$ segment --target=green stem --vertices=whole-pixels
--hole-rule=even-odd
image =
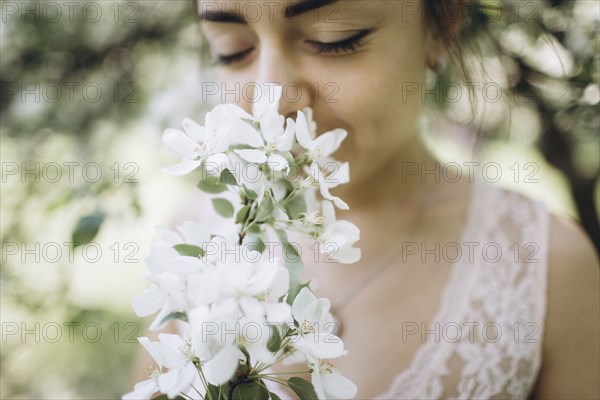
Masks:
[[[311,369],[306,371],[293,372],[289,372],[273,373],[265,374],[265,376],[278,375],[300,375],[304,374],[311,373]]]
[[[285,386],[288,386],[287,381],[282,379],[272,377],[265,375],[261,375],[261,378],[264,379],[268,380],[281,384]]]
[[[300,190],[300,188],[298,187],[294,187],[292,191],[288,194],[289,195],[278,203],[283,206],[285,202],[290,201]]]
[[[213,400],[210,392],[208,389],[208,383],[203,373],[201,365],[198,363],[196,366],[198,373],[202,383],[204,386],[209,400]],[[200,392],[194,387],[194,390],[203,398],[204,398]]]
[[[180,393],[180,395],[188,399],[193,400],[193,398],[191,396],[187,395],[184,393]]]

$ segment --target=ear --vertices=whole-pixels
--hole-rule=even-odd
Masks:
[[[436,71],[440,60],[447,60],[449,56],[449,49],[457,42],[460,31],[464,25],[468,9],[466,4],[466,0],[447,0],[443,2],[430,3],[426,5],[427,12],[426,37],[426,65]],[[431,0],[423,0],[426,2]]]

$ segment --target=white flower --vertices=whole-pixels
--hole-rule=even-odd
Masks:
[[[357,387],[352,381],[345,377],[329,362],[323,362],[312,358],[309,364],[311,367],[311,380],[316,393],[320,400],[337,399],[350,399],[355,397],[357,392]]]
[[[133,391],[122,396],[122,400],[149,400],[153,394],[159,390],[158,378],[161,373],[157,368],[153,367],[147,371],[148,379],[140,382],[135,385]]]
[[[260,141],[254,139],[258,145],[252,146],[256,149],[238,149],[233,151],[246,161],[260,164],[267,163],[272,170],[277,171],[282,171],[288,167],[288,162],[279,152],[288,152],[291,150],[295,132],[295,126],[294,121],[290,118],[287,119],[287,123],[284,130],[285,117],[277,112],[282,92],[282,87],[278,85],[273,86],[273,96],[265,92],[269,90],[267,85],[263,84],[253,100],[253,117],[258,123],[262,137]],[[248,135],[255,137],[259,134],[256,132]]]
[[[193,346],[202,364],[203,371],[209,382],[215,385],[222,385],[231,379],[238,367],[240,360],[245,360],[245,357],[236,344],[239,340],[239,312],[237,304],[231,299],[220,304],[214,304],[210,307],[206,306],[200,306],[190,312],[188,317],[191,326]]]
[[[205,126],[201,126],[189,118],[184,119],[183,124],[185,132],[177,129],[166,129],[162,137],[164,146],[184,161],[163,171],[177,175],[185,175],[204,163],[210,164],[213,170],[218,172],[229,165],[229,160],[225,153],[234,139],[242,137],[242,143],[249,144],[257,144],[246,134],[254,129],[242,119],[253,119],[250,115],[238,106],[231,104],[221,104],[205,115]]]
[[[272,334],[272,329],[279,329],[282,323],[291,323],[291,307],[286,303],[271,303],[263,302],[251,297],[243,297],[239,302],[245,316],[240,319],[240,341],[244,346],[250,355],[250,359],[256,362],[261,362],[265,364],[273,364],[276,360],[276,353],[271,352],[268,348],[268,343]]]
[[[292,315],[294,319],[298,324],[298,335],[293,342],[295,347],[302,353],[309,357],[325,358],[330,359],[339,357],[346,354],[342,340],[338,337],[332,334],[334,321],[329,312],[330,306],[329,300],[322,298],[318,300],[315,296],[308,288],[303,287],[292,303]]]
[[[160,229],[160,239],[153,241],[150,254],[146,259],[150,288],[132,301],[138,317],[158,313],[149,329],[156,330],[173,318],[181,319],[182,335],[160,334],[156,343],[142,336],[139,340],[159,365],[148,372],[149,379],[140,382],[123,399],[149,398],[156,392],[166,393],[170,399],[178,395],[203,396],[205,382],[217,385],[229,384],[242,370],[262,369],[282,360],[297,358],[308,362],[319,399],[346,399],[356,395],[356,386],[323,360],[337,358],[347,353],[341,339],[333,334],[335,330],[329,300],[316,297],[306,286],[301,289],[290,306],[284,299],[289,297],[290,282],[298,284],[298,266],[286,265],[273,254],[272,248],[261,252],[245,247],[260,240],[267,245],[270,228],[285,230],[276,232],[281,242],[287,242],[285,231],[299,231],[318,239],[321,251],[343,263],[354,262],[360,258],[360,250],[352,246],[360,237],[359,229],[348,221],[336,221],[334,207],[349,209],[344,201],[330,193],[331,189],[349,181],[349,165],[330,158],[348,134],[344,129],[335,129],[318,136],[310,107],[298,112],[296,121],[279,114],[282,86],[274,85],[261,90],[253,105],[252,115],[232,104],[221,104],[205,115],[204,127],[187,118],[183,121],[183,130],[167,129],[163,134],[163,144],[182,161],[165,171],[182,176],[200,166],[204,174],[218,175],[227,167],[236,181],[227,180],[231,192],[240,196],[235,220],[245,220],[221,235],[203,224],[187,221],[174,230]],[[271,334],[283,334],[282,323],[289,328],[279,347]],[[292,180],[292,172],[297,172],[301,181]],[[291,222],[288,214],[295,216]]]
[[[162,371],[163,366],[169,370],[160,374],[157,379],[160,391],[167,394],[169,398],[173,398],[179,394],[189,389],[194,381],[197,373],[196,368],[192,362],[196,357],[191,346],[191,341],[184,341],[176,334],[158,334],[159,342],[151,342],[147,337],[142,337],[138,339],[156,362]]]
[[[222,297],[233,297],[240,298],[246,296],[261,298],[268,296],[275,299],[284,295],[287,291],[289,287],[289,275],[286,269],[281,264],[279,258],[270,258],[262,256],[258,251],[254,251],[242,250],[242,246],[234,250],[244,254],[238,262],[223,263],[217,267],[220,278],[220,288]]]
[[[347,132],[343,129],[339,128],[323,133],[315,138],[316,135],[314,122],[306,118],[305,111],[298,111],[296,121],[296,137],[299,144],[308,151],[310,159],[320,164],[328,160],[330,155],[334,153],[339,148],[341,143],[347,136]]]
[[[276,151],[286,152],[291,150],[295,131],[295,122],[289,117],[284,131],[284,116],[279,114],[278,110],[280,101],[282,94],[282,86],[276,84],[273,88],[273,99],[271,96],[263,95],[256,99],[253,105],[253,115],[259,121],[262,134],[266,142],[266,148],[270,151]]]
[[[348,162],[340,164],[335,162],[329,162],[326,169],[322,168],[323,167],[314,161],[307,170],[308,175],[305,179],[302,184],[303,187],[315,189],[315,188],[319,188],[321,194],[325,199],[333,201],[338,208],[345,210],[349,209],[348,205],[340,198],[330,194],[330,189],[334,188],[341,184],[349,182],[349,166]]]
[[[198,167],[204,162],[216,165],[227,164],[227,157],[224,153],[229,146],[227,133],[227,129],[210,130],[206,127],[202,127],[192,120],[187,118],[183,122],[185,132],[177,129],[167,128],[163,134],[162,139],[164,146],[183,161],[175,166],[163,169],[162,171],[176,175],[185,175]]]
[[[215,300],[217,296],[217,276],[213,266],[219,257],[219,251],[215,251],[222,245],[222,239],[218,237],[211,239],[206,226],[192,221],[187,221],[177,227],[177,232],[160,228],[162,239],[153,241],[150,255],[145,260],[151,273],[146,276],[153,284],[140,295],[133,299],[132,304],[137,315],[142,317],[150,315],[161,310],[150,326],[150,330],[160,329],[164,325],[163,320],[166,316],[175,311],[186,311],[200,304],[207,304]],[[181,255],[172,247],[179,244],[184,244],[198,247],[203,251],[214,250],[208,254],[204,254],[201,258]]]
[[[203,262],[214,262],[215,258],[211,252],[203,257],[199,258],[195,257],[183,256],[185,259],[175,265],[169,265],[169,261],[177,257],[182,257],[174,246],[182,244],[192,245],[200,248],[203,252],[208,248],[218,245],[219,239],[211,239],[207,225],[193,221],[185,221],[181,225],[177,226],[176,231],[159,227],[157,229],[161,238],[153,241],[151,247],[150,255],[144,260],[149,269],[152,273],[170,272],[174,272],[184,273],[196,270],[202,266]],[[174,268],[179,268],[175,271]]]
[[[341,263],[350,264],[358,261],[361,257],[361,250],[352,246],[360,239],[360,231],[358,227],[348,221],[342,220],[336,220],[334,206],[328,201],[323,201],[322,207],[323,215],[326,225],[324,232],[319,236],[320,251],[325,254],[330,254],[331,258]]]

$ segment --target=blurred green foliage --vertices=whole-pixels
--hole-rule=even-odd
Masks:
[[[127,165],[129,151],[150,152],[150,138],[140,139],[132,132],[149,126],[156,132],[179,123],[186,111],[203,108],[192,85],[186,84],[186,77],[200,74],[178,61],[199,58],[195,4],[190,0],[146,0],[134,1],[64,2],[40,1],[3,1],[1,6],[0,63],[0,123],[3,168],[1,236],[3,256],[0,281],[2,292],[2,337],[0,398],[115,398],[132,388],[129,379],[138,345],[124,340],[135,325],[135,338],[144,334],[143,322],[129,311],[99,304],[91,307],[78,303],[73,286],[73,268],[68,261],[41,267],[14,257],[5,259],[6,242],[33,246],[46,238],[59,243],[73,241],[82,245],[99,239],[108,223],[122,230],[148,212],[141,203],[140,183],[135,177],[139,165]],[[533,142],[549,162],[565,173],[583,225],[600,249],[597,203],[594,199],[599,167],[600,90],[599,21],[597,1],[480,1],[468,2],[469,28],[462,32],[461,42],[472,80],[501,82],[505,101],[471,108],[469,104],[440,101],[437,107],[449,118],[478,127],[486,141],[512,140],[518,143]],[[57,344],[45,339],[36,344],[34,334],[22,338],[20,332],[5,339],[5,324],[17,321],[32,330],[36,321],[57,322],[67,332],[64,322],[98,323],[104,335],[97,343],[76,335],[72,343],[63,337]],[[23,180],[13,180],[4,164],[19,168],[37,163],[87,163],[95,159],[104,173],[99,180],[82,179],[78,174],[73,182],[53,184],[41,166]],[[515,109],[523,110],[528,118],[541,121],[539,132],[518,131],[525,125],[522,119],[506,125]],[[436,83],[443,86],[463,78],[458,68],[447,68],[436,77]],[[112,284],[101,290],[117,294]],[[185,82],[179,86],[169,87],[173,81]],[[116,285],[122,276],[113,276]]]
[[[567,179],[580,221],[600,252],[600,229],[597,193],[599,182],[600,158],[600,9],[597,1],[581,0],[524,1],[512,0],[466,1],[465,26],[459,38],[460,44],[454,52],[455,67],[440,72],[437,82],[444,86],[462,79],[468,82],[481,83],[480,88],[487,82],[493,82],[502,88],[501,102],[493,93],[475,105],[474,115],[463,116],[464,104],[449,104],[444,97],[438,105],[460,122],[476,125],[482,138],[488,141],[501,140],[532,141],[550,164],[560,170]],[[518,125],[526,121],[511,118],[520,110],[524,110],[541,124],[538,132],[519,131]],[[461,65],[460,60],[467,60],[466,65]]]

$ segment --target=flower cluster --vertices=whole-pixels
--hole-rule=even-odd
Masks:
[[[331,194],[329,190],[349,181],[349,166],[331,157],[347,135],[346,130],[336,129],[317,136],[310,107],[299,111],[295,120],[279,115],[278,108],[282,87],[274,85],[262,85],[261,95],[254,100],[252,115],[232,104],[221,104],[208,113],[203,126],[187,118],[183,123],[184,130],[168,129],[163,134],[163,144],[182,161],[164,171],[181,176],[199,169],[198,188],[215,196],[211,201],[217,213],[234,221],[231,231],[219,234],[211,233],[206,225],[188,220],[175,230],[159,229],[160,238],[154,241],[147,259],[149,288],[132,302],[137,316],[157,315],[150,326],[150,330],[161,330],[170,320],[180,320],[181,334],[159,334],[156,343],[143,336],[139,340],[157,363],[148,372],[148,379],[137,384],[134,391],[125,395],[124,399],[148,399],[158,391],[172,398],[179,396],[216,400],[239,398],[279,399],[265,384],[266,379],[287,386],[303,399],[353,398],[357,387],[337,371],[329,361],[347,353],[342,340],[336,335],[329,300],[315,296],[307,283],[301,283],[302,261],[294,246],[289,244],[287,232],[299,232],[319,242],[321,252],[342,263],[353,263],[360,259],[360,249],[353,246],[359,239],[359,228],[347,221],[335,219],[335,207],[346,210],[349,206],[341,199]],[[303,372],[311,375],[311,382],[299,377],[280,379],[280,374],[269,372],[279,362],[304,362],[307,367]],[[266,245],[274,237],[284,250],[281,256],[274,255]],[[225,194],[240,199],[232,202]]]

